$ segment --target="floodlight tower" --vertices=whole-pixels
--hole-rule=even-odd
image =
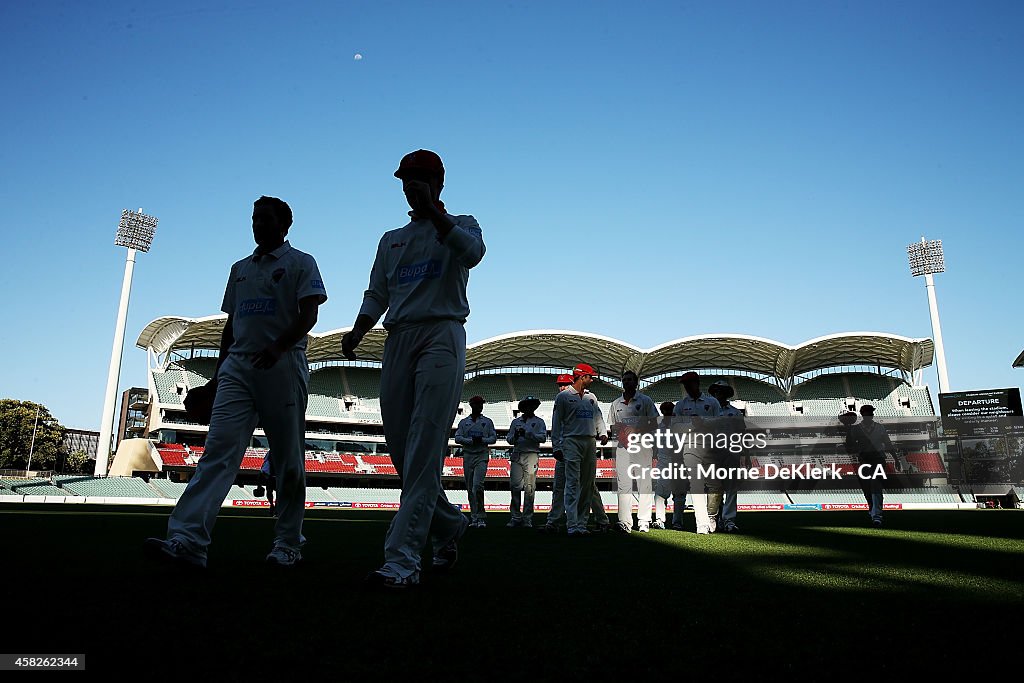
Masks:
[[[127,314],[136,255],[138,251],[145,253],[150,250],[158,221],[155,217],[144,214],[141,207],[137,212],[123,209],[115,240],[115,246],[127,247],[127,255],[107,380],[97,453],[95,471],[95,476],[106,476],[112,442],[113,425],[123,348]]]
[[[927,240],[922,236],[921,241],[908,245],[907,250],[911,272],[914,277],[924,275],[929,304],[930,315],[935,349],[939,388],[940,393],[947,393],[949,389],[949,384],[937,302],[934,285],[933,274],[945,272],[944,257],[943,249],[941,240]]]

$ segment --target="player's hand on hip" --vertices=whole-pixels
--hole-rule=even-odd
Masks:
[[[276,343],[272,343],[254,356],[252,362],[253,367],[260,369],[270,369],[277,363],[284,351]]]
[[[343,335],[341,346],[342,353],[345,358],[351,361],[355,361],[357,358],[355,351],[362,339],[362,335],[357,334],[353,329]]]
[[[559,450],[555,450],[554,452],[553,450],[553,456],[556,461],[561,462],[564,460],[564,456],[563,451]]]

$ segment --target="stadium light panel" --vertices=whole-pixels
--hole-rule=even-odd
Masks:
[[[140,212],[123,209],[115,240],[115,245],[134,249],[145,253],[149,251],[152,244],[158,222],[157,218]]]
[[[933,240],[927,241],[922,238],[922,241],[913,243],[907,246],[907,251],[911,272],[914,277],[925,275],[945,272],[944,257],[943,249],[941,240]]]

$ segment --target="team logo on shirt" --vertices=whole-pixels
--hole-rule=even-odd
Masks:
[[[238,306],[238,316],[241,318],[256,315],[263,316],[276,314],[276,301],[272,298],[257,298],[255,299],[247,299],[240,302]]]
[[[325,287],[322,279],[313,279],[310,283],[311,287],[314,289],[324,290],[325,292]]]
[[[576,414],[578,419],[593,419],[594,415],[593,410],[579,409]]]
[[[438,279],[441,275],[441,261],[434,259],[398,267],[398,280],[400,284],[407,284],[421,280],[430,279]]]
[[[272,280],[275,284],[279,283],[286,273],[285,268],[279,268],[274,270],[271,276]]]

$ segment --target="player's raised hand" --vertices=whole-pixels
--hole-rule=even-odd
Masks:
[[[403,180],[403,190],[411,207],[418,216],[422,218],[430,218],[439,212],[434,203],[431,188],[429,184],[423,181],[408,178]]]

